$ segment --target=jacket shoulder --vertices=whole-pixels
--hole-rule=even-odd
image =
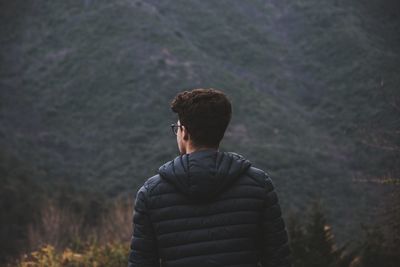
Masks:
[[[273,185],[272,181],[268,172],[261,169],[257,168],[253,166],[249,166],[251,167],[247,170],[246,174],[255,181],[261,186],[264,187],[268,187],[273,189]]]
[[[159,174],[157,174],[147,179],[139,189],[137,192],[138,195],[141,191],[142,192],[147,196],[161,181],[161,178]]]

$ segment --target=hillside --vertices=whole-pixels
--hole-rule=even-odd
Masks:
[[[380,198],[388,189],[374,184],[356,182],[361,179],[399,173],[399,151],[375,149],[363,141],[377,130],[394,131],[399,129],[399,110],[395,108],[400,96],[398,15],[399,7],[395,1],[370,1],[367,6],[358,1],[231,1],[93,1],[36,1],[27,3],[23,1],[1,2],[1,60],[0,147],[39,171],[34,174],[36,182],[51,187],[61,184],[71,185],[79,190],[91,190],[112,197],[123,193],[132,194],[145,179],[155,174],[159,166],[177,155],[176,141],[168,126],[177,119],[169,108],[169,102],[180,91],[195,88],[217,88],[225,91],[233,102],[233,117],[220,150],[235,151],[245,156],[256,166],[268,171],[276,184],[285,213],[304,209],[312,198],[320,196],[326,204],[339,240],[347,240],[351,232],[359,232],[359,222],[373,220],[380,207]],[[399,142],[391,135],[390,141]]]

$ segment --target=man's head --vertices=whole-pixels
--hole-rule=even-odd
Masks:
[[[178,147],[181,154],[190,153],[193,151],[210,148],[218,149],[220,142],[231,119],[232,109],[230,101],[222,91],[210,88],[211,89],[194,89],[190,91],[185,91],[180,93],[172,100],[171,105],[172,111],[178,114],[177,125],[183,125],[183,127],[178,127],[177,138]]]

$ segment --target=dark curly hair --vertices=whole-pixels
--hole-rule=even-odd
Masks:
[[[206,89],[199,88],[188,91],[184,91],[176,95],[171,104],[172,111],[178,114],[180,123],[185,126],[191,137],[193,146],[198,147],[214,147],[218,148],[219,144],[223,137],[231,118],[232,110],[231,102],[223,92],[212,88]]]

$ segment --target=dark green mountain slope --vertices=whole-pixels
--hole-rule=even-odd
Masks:
[[[177,119],[169,110],[169,101],[181,90],[212,87],[224,90],[234,103],[233,117],[221,149],[241,153],[259,167],[269,171],[276,183],[284,210],[304,208],[312,197],[321,196],[332,212],[328,215],[344,241],[348,233],[358,229],[358,222],[373,219],[383,189],[352,181],[355,176],[378,175],[395,168],[397,154],[374,155],[359,141],[362,136],[361,126],[369,126],[373,115],[385,117],[384,129],[395,129],[398,122],[396,115],[385,102],[384,95],[398,96],[399,39],[395,35],[399,19],[381,19],[380,14],[390,17],[397,5],[388,10],[364,5],[356,1],[216,1],[87,1],[38,1],[27,3],[23,1],[1,2],[1,60],[0,145],[52,178],[39,183],[57,184],[64,183],[114,196],[122,192],[133,193],[144,180],[153,175],[161,164],[177,155],[176,141],[168,125]],[[383,121],[375,116],[375,123]]]

